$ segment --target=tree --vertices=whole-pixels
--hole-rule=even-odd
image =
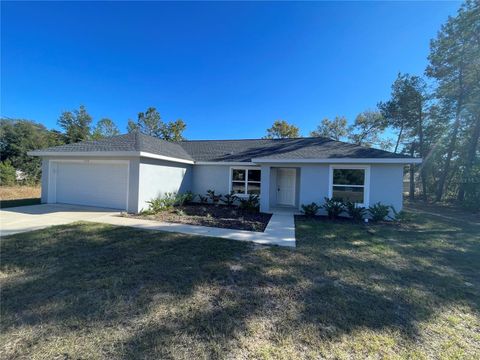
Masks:
[[[0,185],[3,186],[14,185],[16,181],[16,171],[9,160],[4,161],[0,162]]]
[[[173,122],[164,123],[161,118],[160,113],[153,107],[149,107],[145,113],[141,112],[139,114],[136,122],[130,119],[128,120],[127,129],[128,132],[138,131],[144,134],[170,141],[178,141],[183,140],[183,132],[186,128],[186,124],[183,120],[179,119]]]
[[[323,119],[320,125],[318,125],[316,130],[311,132],[309,136],[315,137],[319,136],[320,137],[327,137],[338,141],[343,140],[348,134],[347,121],[344,116],[336,116],[332,121],[327,118]]]
[[[59,145],[63,143],[61,137],[57,138],[57,133],[48,131],[43,125],[31,121],[19,119],[0,119],[0,161],[8,161],[13,167],[26,173],[29,181],[35,181],[39,180],[41,171],[41,160],[37,157],[28,156],[27,152],[33,150]]]
[[[299,128],[294,125],[287,122],[283,120],[276,120],[271,127],[266,130],[267,134],[264,138],[267,139],[295,138],[300,137]]]
[[[90,126],[92,118],[88,113],[84,105],[80,105],[79,109],[72,112],[68,111],[63,112],[57,122],[60,127],[64,130],[67,143],[73,143],[89,139],[90,133]]]
[[[444,107],[451,109],[452,117],[450,129],[448,136],[448,142],[436,193],[437,201],[442,199],[448,180],[451,176],[452,160],[457,149],[458,139],[468,106],[479,102],[480,70],[480,30],[480,3],[476,1],[467,1],[460,7],[457,16],[449,18],[430,45],[429,64],[426,70],[426,75],[437,81],[435,96]],[[470,160],[464,164],[467,175],[471,171],[473,164]],[[469,145],[474,146],[477,141],[473,139],[476,135],[474,131]]]
[[[162,130],[162,135],[163,139],[171,141],[180,141],[184,140],[183,133],[183,132],[186,128],[186,125],[184,121],[180,119],[179,119],[174,122],[170,122],[166,124],[165,125]]]
[[[412,156],[417,155],[425,158],[424,133],[426,121],[427,95],[425,82],[422,78],[408,74],[403,74],[399,73],[392,87],[391,99],[385,103],[380,103],[379,107],[386,121],[386,124],[399,131],[398,132],[394,153],[400,150],[399,145],[403,142],[405,146],[403,150],[407,152]],[[415,184],[414,179],[415,165],[410,164],[410,197],[413,201],[414,196]],[[426,175],[422,168],[421,174],[422,184],[422,194],[426,201]]]
[[[92,133],[91,138],[94,140],[96,140],[117,135],[121,134],[120,133],[117,126],[116,125],[111,119],[107,118],[102,118],[102,119],[98,121]]]
[[[368,147],[377,146],[383,149],[385,149],[391,146],[390,142],[381,136],[387,125],[387,121],[379,111],[368,110],[361,113],[357,116],[353,125],[348,130],[349,134],[348,137],[349,141],[358,145]]]

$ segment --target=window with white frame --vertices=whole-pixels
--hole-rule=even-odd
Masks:
[[[242,195],[248,195],[253,194],[260,195],[261,169],[237,168],[231,168],[231,189],[235,194]]]
[[[363,167],[364,168],[357,167],[353,168],[341,167],[332,167],[331,174],[331,182],[330,197],[345,202],[352,202],[365,207],[367,204],[366,196],[367,178],[367,168]]]

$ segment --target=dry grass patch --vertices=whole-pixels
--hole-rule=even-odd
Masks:
[[[41,190],[40,186],[0,186],[0,200],[9,200],[24,199],[39,198],[41,194]]]
[[[247,243],[86,223],[55,227],[2,238],[2,273],[0,357],[5,358],[179,359],[244,358],[266,359],[319,358],[335,359],[374,358],[404,359],[411,358],[478,359],[480,355],[480,279],[480,248],[479,227],[425,215],[415,216],[415,222],[401,226],[390,224],[375,225],[341,224],[297,218],[296,227],[298,246],[295,250],[271,247],[260,247]]]

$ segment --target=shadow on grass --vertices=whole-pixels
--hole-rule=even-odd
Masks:
[[[23,206],[34,205],[42,203],[40,198],[27,198],[29,199],[25,199],[5,200],[1,200],[0,203],[0,208],[7,208]]]
[[[432,317],[444,305],[460,303],[479,311],[478,259],[480,255],[478,229],[443,223],[423,218],[408,226],[339,224],[297,218],[297,249],[259,248],[247,243],[82,223],[12,236],[4,240],[2,246],[2,269],[14,275],[2,288],[2,332],[13,331],[21,325],[50,326],[57,332],[87,328],[100,339],[100,329],[121,327],[129,329],[127,338],[114,340],[115,357],[225,357],[239,347],[240,339],[250,336],[263,336],[274,343],[292,335],[302,344],[306,326],[319,338],[334,339],[362,328],[398,330],[407,341],[414,341],[418,335],[417,323]],[[263,322],[268,330],[259,332],[252,327],[252,322]],[[111,346],[111,339],[105,341],[105,347]]]

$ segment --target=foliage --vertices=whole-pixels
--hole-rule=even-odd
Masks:
[[[209,198],[206,196],[200,194],[198,195],[200,202],[200,203],[204,204],[207,203]]]
[[[235,192],[231,191],[230,194],[227,194],[223,195],[222,201],[228,206],[232,206],[234,203],[236,199],[236,197]]]
[[[349,134],[348,137],[349,141],[358,145],[369,147],[376,146],[385,149],[390,148],[391,144],[389,140],[381,137],[388,124],[384,116],[378,111],[368,110],[361,113],[357,116],[353,125],[348,130]]]
[[[207,196],[213,204],[217,205],[221,199],[222,197],[223,196],[219,194],[215,194],[215,191],[213,190],[207,190]]]
[[[368,212],[370,216],[370,219],[375,222],[382,221],[384,220],[389,216],[390,210],[393,207],[380,203],[382,202],[378,202],[368,208]]]
[[[300,137],[299,128],[292,124],[290,124],[283,120],[278,120],[273,123],[272,127],[266,130],[268,134],[264,138],[268,139],[291,138],[296,138]]]
[[[111,119],[107,118],[102,118],[102,119],[98,121],[92,133],[91,138],[91,139],[96,140],[108,137],[119,135],[120,133],[117,126],[116,125]]]
[[[149,204],[148,212],[153,214],[157,213],[161,211],[170,210],[175,206],[182,206],[188,198],[188,194],[178,194],[174,192],[167,192],[161,197],[156,198],[146,202]]]
[[[329,219],[334,219],[338,218],[341,213],[345,210],[345,206],[343,202],[336,199],[324,197],[324,203],[321,207],[327,212]]]
[[[258,212],[259,210],[259,196],[255,194],[251,194],[247,197],[237,197],[239,201],[239,204],[240,208],[249,212]]]
[[[196,193],[195,195],[192,191],[187,191],[184,193],[185,197],[185,203],[188,204],[193,202],[196,197]]]
[[[15,169],[11,164],[10,160],[5,160],[7,161],[0,162],[0,184],[1,186],[10,185],[14,185],[16,181],[16,173]]]
[[[184,140],[183,133],[186,128],[186,124],[183,120],[179,119],[173,122],[164,123],[161,118],[160,114],[155,107],[150,107],[144,112],[139,112],[136,122],[130,119],[128,121],[127,130],[128,132],[139,131],[147,135],[170,141],[177,141]]]
[[[338,141],[345,139],[348,133],[347,124],[347,119],[343,116],[336,116],[332,121],[327,118],[323,119],[321,123],[318,125],[316,130],[311,132],[309,136],[316,137],[325,137],[333,139]]]
[[[84,105],[80,105],[79,109],[73,111],[67,111],[63,112],[57,122],[60,127],[64,130],[65,134],[65,138],[67,143],[73,143],[89,139],[90,133],[90,125],[92,121],[92,117],[88,113]]]
[[[346,202],[345,205],[345,210],[348,215],[355,221],[363,221],[366,215],[367,211],[366,207],[356,206],[358,205],[352,202]]]
[[[307,204],[302,204],[301,206],[303,214],[306,216],[315,216],[321,208],[321,206],[320,206],[314,202],[310,203],[312,204],[305,205]]]
[[[27,175],[27,182],[35,183],[39,181],[41,172],[41,158],[28,156],[26,152],[30,151],[63,144],[64,142],[63,136],[56,131],[49,131],[42,125],[32,121],[17,119],[0,119],[0,161],[4,161],[8,160],[15,169],[20,170]]]

